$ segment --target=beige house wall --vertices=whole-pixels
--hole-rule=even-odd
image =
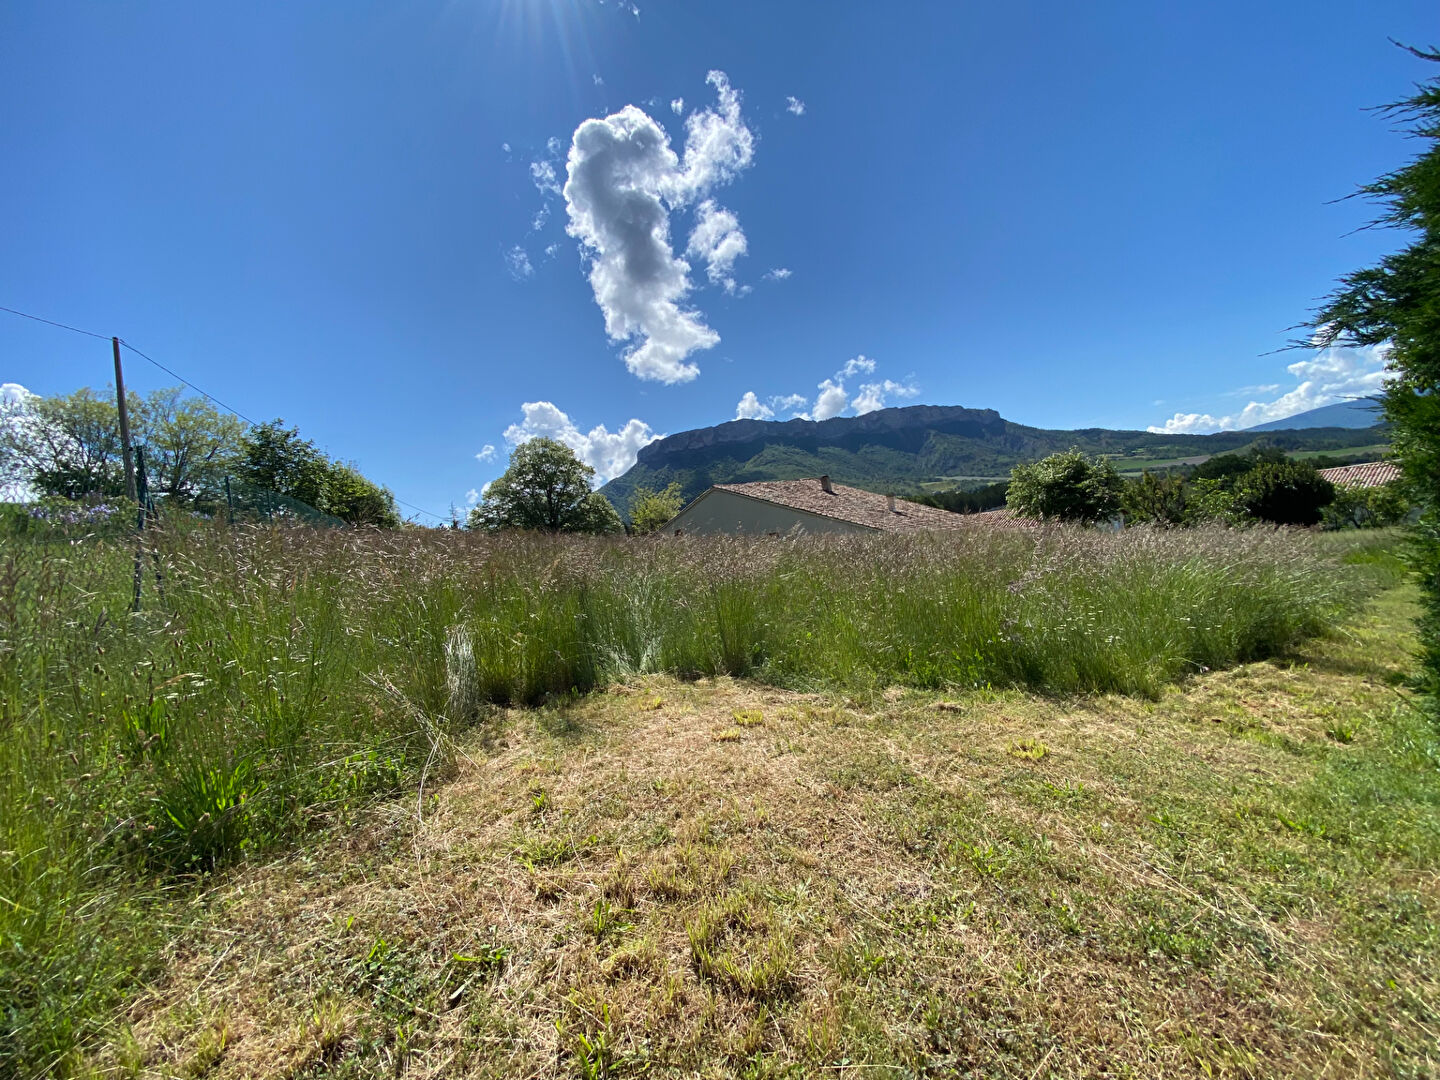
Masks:
[[[665,532],[673,536],[677,531],[687,535],[740,534],[764,536],[773,534],[785,535],[798,527],[801,531],[813,533],[870,533],[876,531],[867,527],[787,507],[724,490],[711,489],[692,502],[666,526]]]

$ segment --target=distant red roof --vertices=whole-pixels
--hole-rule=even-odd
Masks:
[[[1367,488],[1383,486],[1399,478],[1400,474],[1399,470],[1394,464],[1387,462],[1372,462],[1325,469],[1319,471],[1320,476],[1338,486]]]

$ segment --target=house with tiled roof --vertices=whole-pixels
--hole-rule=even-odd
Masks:
[[[1399,469],[1393,464],[1388,462],[1371,462],[1319,470],[1319,475],[1336,486],[1347,487],[1371,488],[1383,486],[1396,480],[1400,477]]]
[[[814,533],[862,533],[947,530],[966,527],[966,516],[902,499],[834,483],[827,475],[816,478],[713,485],[691,502],[664,529],[671,535],[712,534],[785,535],[795,531]]]

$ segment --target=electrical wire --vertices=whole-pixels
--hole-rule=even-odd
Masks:
[[[254,426],[260,426],[257,422],[202,389],[123,339],[87,330],[44,318],[15,309],[0,305],[0,310],[38,322],[101,340],[117,340],[122,347],[139,356],[226,411]],[[396,498],[395,502],[442,522],[448,519],[442,516]]]

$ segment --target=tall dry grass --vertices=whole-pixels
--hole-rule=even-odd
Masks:
[[[1308,536],[1257,531],[989,532],[874,538],[615,540],[406,532],[211,527],[155,534],[166,590],[137,615],[129,613],[132,549],[103,537],[56,545],[15,537],[0,547],[0,1070],[26,1075],[65,1071],[127,990],[144,977],[189,878],[222,860],[284,842],[372,796],[414,785],[450,732],[478,720],[489,705],[536,702],[634,673],[735,674],[796,686],[864,691],[894,683],[924,687],[1023,686],[1054,693],[1105,691],[1150,695],[1185,673],[1271,655],[1322,629],[1355,588]]]

